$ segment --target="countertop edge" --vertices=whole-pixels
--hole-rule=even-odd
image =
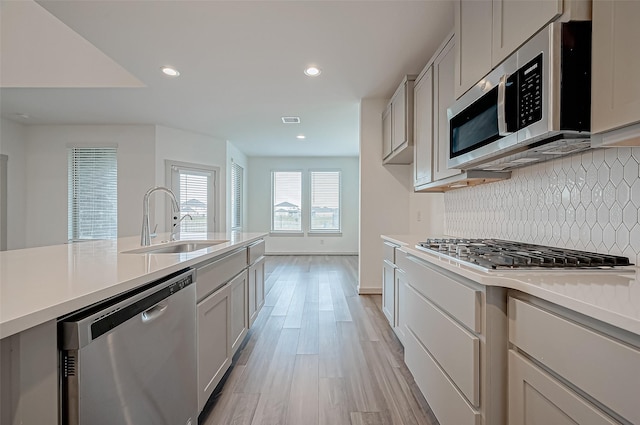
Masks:
[[[170,274],[210,260],[242,247],[248,246],[256,241],[264,238],[268,234],[261,232],[250,232],[251,236],[239,242],[230,243],[226,246],[221,246],[204,252],[200,255],[182,260],[178,258],[176,263],[121,282],[116,282],[112,285],[94,292],[88,293],[45,308],[30,312],[20,316],[7,319],[0,323],[0,340],[52,320],[56,320],[61,317],[88,306],[129,291]],[[127,255],[150,255],[148,254],[123,254]]]
[[[382,239],[399,245],[399,250],[413,256],[417,257],[438,267],[485,286],[496,286],[519,291],[555,304],[607,324],[640,336],[640,320],[609,310],[588,302],[517,279],[505,276],[493,276],[453,262],[441,259],[437,256],[414,248],[418,240],[415,236],[407,235],[381,235]]]

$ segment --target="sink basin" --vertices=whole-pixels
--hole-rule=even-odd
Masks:
[[[182,241],[150,246],[127,251],[123,251],[123,253],[134,254],[165,254],[186,253],[208,248],[223,243],[228,242],[228,240],[202,240],[200,241]]]

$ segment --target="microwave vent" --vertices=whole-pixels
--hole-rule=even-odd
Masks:
[[[296,124],[301,122],[299,117],[289,116],[285,117],[281,117],[283,123],[288,124]]]

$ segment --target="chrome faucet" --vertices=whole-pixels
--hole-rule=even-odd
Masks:
[[[149,199],[151,194],[158,191],[162,191],[166,193],[171,198],[173,212],[179,212],[179,205],[174,193],[169,189],[165,187],[155,187],[148,190],[145,194],[143,200],[143,215],[141,237],[141,246],[150,246],[150,234],[149,209]]]
[[[191,220],[193,220],[193,218],[190,214],[186,214],[180,218],[176,224],[174,224],[170,235],[170,241],[172,241],[176,240],[176,236],[178,231],[178,227],[181,226],[181,222],[187,217]]]

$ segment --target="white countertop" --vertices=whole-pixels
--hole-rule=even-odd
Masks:
[[[232,232],[182,235],[181,240],[205,239],[227,240],[229,241],[208,248],[188,253],[170,254],[125,254],[121,252],[141,247],[139,236],[110,240],[92,241],[0,252],[0,338],[6,337],[147,283],[171,273],[215,257],[264,237],[266,233],[245,233]],[[155,244],[168,238],[169,234],[161,234],[151,242]]]
[[[640,268],[632,266],[631,271],[618,272],[614,271],[520,271],[512,270],[484,272],[415,248],[416,243],[425,239],[409,235],[383,235],[382,239],[399,245],[402,251],[486,286],[498,286],[517,290],[545,300],[636,334],[640,336]]]

